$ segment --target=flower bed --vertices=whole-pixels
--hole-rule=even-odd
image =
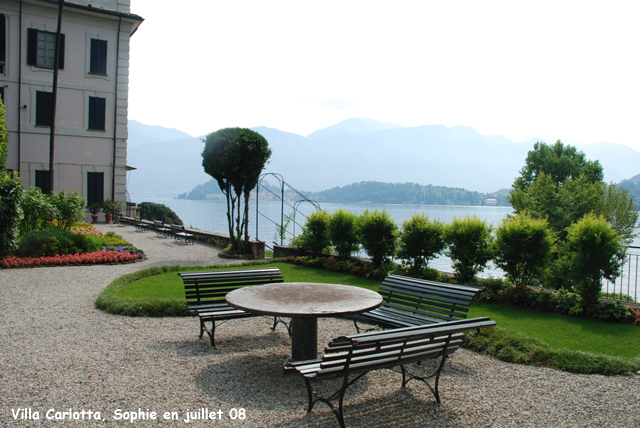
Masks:
[[[73,254],[58,254],[53,256],[29,257],[18,257],[10,255],[0,261],[0,268],[14,268],[44,266],[80,265],[93,264],[110,264],[125,263],[140,260],[145,258],[144,252],[112,232],[105,234],[97,230],[88,223],[76,223],[69,232],[78,234],[91,235],[98,239],[101,247],[100,251],[85,252],[81,252]]]
[[[59,255],[51,257],[30,257],[20,258],[10,255],[0,261],[1,268],[14,268],[44,266],[77,265],[92,264],[103,264],[107,263],[111,264],[135,261],[141,258],[139,253],[133,254],[109,250],[96,251],[97,252],[68,255]]]

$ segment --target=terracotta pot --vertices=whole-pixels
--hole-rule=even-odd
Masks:
[[[120,216],[114,216],[113,219],[113,223],[115,224],[119,224]]]
[[[92,223],[97,223],[98,221],[98,215],[93,215],[92,213],[91,217],[92,219]]]
[[[105,214],[105,217],[106,223],[111,223],[112,219],[112,215],[110,214]]]

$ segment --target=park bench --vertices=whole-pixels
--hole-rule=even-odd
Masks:
[[[145,222],[139,217],[134,217],[134,224],[137,231],[141,231],[146,232],[149,230],[149,224]]]
[[[165,227],[164,223],[158,220],[154,220],[154,223],[157,236],[164,236],[165,238],[169,237],[173,235],[173,229]]]
[[[173,235],[176,241],[184,240],[185,244],[188,244],[190,241],[193,245],[195,243],[195,239],[193,234],[187,232],[185,227],[182,225],[171,224],[170,226],[173,231]]]
[[[378,292],[383,298],[383,303],[377,308],[363,313],[349,316],[353,319],[357,331],[361,332],[357,321],[363,321],[386,328],[407,327],[451,321],[466,318],[469,306],[475,295],[485,288],[443,283],[396,275],[389,275],[382,283]]]
[[[183,281],[187,304],[191,313],[199,317],[200,325],[200,337],[201,339],[205,330],[209,336],[213,347],[215,347],[215,335],[216,321],[225,322],[232,319],[251,317],[260,315],[253,314],[234,308],[227,303],[225,299],[226,294],[240,287],[278,283],[284,282],[282,275],[278,268],[263,268],[261,269],[252,269],[225,271],[199,272],[187,272],[179,273]],[[276,327],[278,320],[274,319],[272,330]],[[207,322],[211,322],[211,328],[206,327]]]
[[[336,416],[341,427],[345,427],[343,413],[343,401],[347,388],[371,370],[390,369],[402,374],[402,388],[413,379],[423,381],[432,392],[439,405],[440,397],[438,389],[439,378],[448,356],[455,352],[462,342],[464,331],[489,327],[493,327],[496,323],[488,318],[474,318],[426,325],[355,334],[336,338],[325,348],[323,357],[317,360],[292,363],[294,368],[304,377],[308,394],[308,405],[307,412],[311,412],[316,402],[321,401],[328,405]],[[322,394],[314,388],[311,381],[338,376],[341,387],[331,394]],[[424,360],[441,358],[438,365],[433,373],[428,373]],[[433,378],[433,387],[428,381]]]

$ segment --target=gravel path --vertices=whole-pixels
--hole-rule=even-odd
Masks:
[[[238,319],[223,325],[217,333],[218,350],[211,347],[207,339],[197,340],[198,327],[195,318],[130,318],[110,315],[94,309],[93,302],[106,285],[123,274],[153,266],[172,264],[205,264],[221,262],[214,247],[200,244],[186,246],[133,229],[101,224],[101,231],[114,230],[147,253],[149,259],[140,263],[110,266],[66,267],[0,270],[0,368],[0,427],[80,426],[101,427],[150,426],[337,427],[337,422],[328,408],[320,403],[307,416],[305,383],[296,375],[283,375],[281,368],[289,352],[289,340],[283,328],[271,333],[269,318]],[[507,364],[462,349],[449,360],[440,382],[442,405],[438,406],[425,386],[416,382],[400,391],[400,375],[389,371],[371,373],[353,386],[347,394],[345,412],[347,427],[400,427],[640,427],[640,376],[614,377],[574,375],[547,369]],[[328,343],[333,337],[354,332],[351,322],[323,318],[319,322],[319,344]],[[221,420],[200,420],[184,423],[187,412],[203,409],[222,412]],[[156,412],[159,420],[130,422],[115,419],[126,412],[140,413]],[[47,420],[47,416],[60,417],[71,408],[73,412],[85,411],[85,421]],[[163,420],[164,412],[175,412],[181,420]],[[102,421],[88,420],[90,412],[99,412]]]

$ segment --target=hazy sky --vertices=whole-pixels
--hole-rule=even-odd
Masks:
[[[371,1],[303,1],[131,0],[131,11],[146,18],[131,41],[129,118],[151,125],[173,127],[197,137],[221,128],[265,126],[304,135],[351,117],[362,117],[409,126],[436,124],[469,126],[486,135],[503,135],[516,141],[538,138],[576,143],[610,142],[628,145],[640,151],[640,24],[640,2],[635,1]]]

